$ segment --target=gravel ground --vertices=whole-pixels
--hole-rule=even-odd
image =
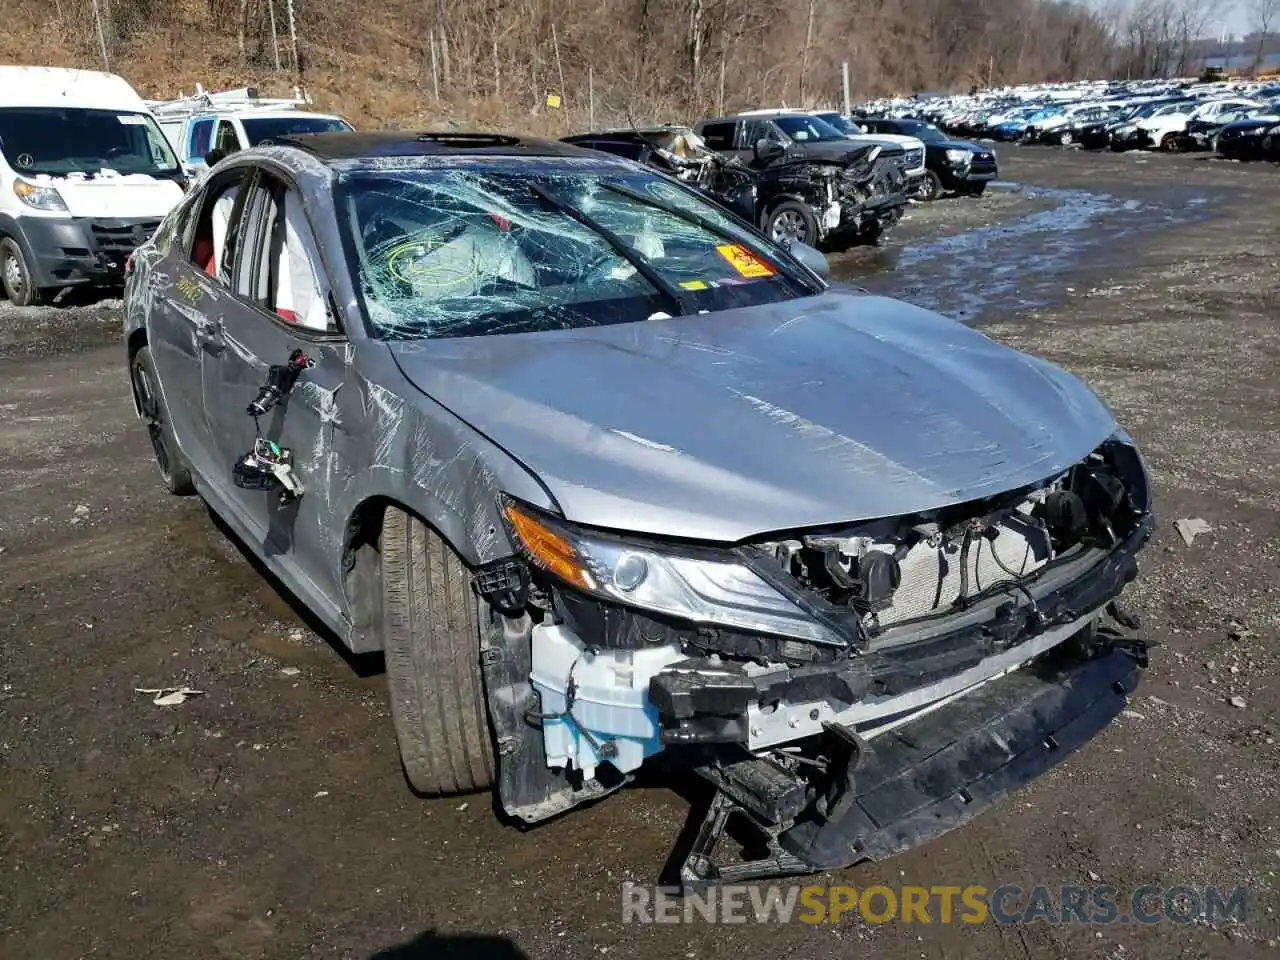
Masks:
[[[1278,635],[1280,624],[1280,170],[1194,158],[1002,150],[1008,180],[982,197],[914,206],[886,247],[835,256],[837,275],[983,325],[992,336],[1066,365],[1097,388],[1143,445],[1153,471],[1160,522],[1130,599],[1159,648],[1128,713],[1059,768],[960,830],[897,859],[813,880],[857,884],[1082,884],[1249,887],[1244,921],[1109,925],[912,925],[622,925],[619,884],[655,878],[690,807],[682,792],[655,781],[531,831],[501,823],[488,796],[427,802],[410,795],[399,769],[378,662],[342,658],[225,534],[198,502],[162,495],[143,432],[131,415],[116,302],[19,311],[0,304],[0,884],[0,957],[189,956],[222,958],[371,957],[845,957],[862,950],[883,958],[1016,956],[1138,958],[1277,956]],[[187,684],[204,692],[176,708],[159,708],[136,689]],[[1187,545],[1173,530],[1176,518],[1201,518],[1211,528]]]

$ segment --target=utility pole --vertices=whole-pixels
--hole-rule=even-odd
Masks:
[[[109,72],[110,68],[109,61],[105,39],[105,34],[101,10],[99,6],[98,0],[92,0],[92,4],[96,23],[101,55],[103,61],[104,71]]]
[[[852,100],[850,74],[849,62],[847,60],[842,62],[843,104],[843,112],[846,117],[852,115]]]

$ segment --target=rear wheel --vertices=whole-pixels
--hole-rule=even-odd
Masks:
[[[195,492],[190,473],[178,449],[169,420],[168,412],[159,389],[159,382],[148,345],[142,347],[136,352],[131,365],[131,377],[136,400],[146,426],[164,485],[173,495],[186,496]]]
[[[19,244],[11,238],[7,237],[0,241],[0,282],[9,301],[16,306],[27,306],[38,305],[42,300],[42,291],[34,284],[31,272]]]
[[[791,199],[778,204],[767,215],[764,233],[775,242],[798,241],[814,247],[818,241],[818,227],[817,220],[811,208],[806,204]]]
[[[425,795],[440,796],[488,789],[495,781],[493,741],[484,695],[480,661],[480,616],[488,610],[473,590],[470,573],[450,546],[420,519],[391,506],[384,517],[381,538],[382,613],[380,618],[393,721],[405,774],[415,790]]]

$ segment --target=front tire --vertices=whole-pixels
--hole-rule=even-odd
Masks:
[[[978,182],[966,186],[965,191],[968,194],[975,197],[981,197],[984,193],[987,186],[987,182]]]
[[[34,284],[31,272],[19,244],[11,238],[7,237],[0,241],[0,277],[6,297],[15,306],[35,306],[42,302],[42,291]]]
[[[807,204],[792,200],[787,200],[776,205],[767,215],[764,233],[777,244],[789,240],[797,240],[810,246],[816,246],[818,239],[818,227],[817,220],[812,210]]]
[[[1164,152],[1178,152],[1177,133],[1168,133],[1161,138],[1160,147]]]
[[[481,615],[488,610],[473,590],[471,575],[453,549],[421,519],[389,506],[384,518],[380,544],[382,592],[381,627],[393,721],[405,774],[415,791],[433,797],[487,790],[495,781],[493,738],[488,718],[480,665]]]
[[[917,192],[917,199],[929,202],[935,201],[943,194],[943,187],[939,176],[934,170],[926,170],[922,181]]]
[[[161,392],[149,346],[142,346],[134,356],[131,366],[131,379],[136,400],[148,433],[165,488],[175,496],[188,496],[195,492],[189,469],[184,462],[175,439]]]

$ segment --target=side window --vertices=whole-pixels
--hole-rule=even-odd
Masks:
[[[227,238],[233,236],[231,226],[238,196],[242,192],[246,171],[241,169],[231,171],[208,183],[194,204],[198,209],[189,249],[191,262],[211,276],[225,284],[230,280],[228,250],[231,245]]]
[[[188,150],[184,159],[202,161],[211,149],[214,118],[199,118],[192,123],[188,143]]]
[[[782,136],[771,121],[756,121],[743,123],[743,140],[745,149],[751,149],[758,140],[763,139],[780,143],[784,142]]]
[[[328,308],[328,297],[320,255],[308,222],[300,194],[270,174],[261,173],[246,204],[233,272],[235,293],[285,321],[321,333],[338,333]]]
[[[218,123],[215,148],[227,155],[236,152],[241,148],[234,126],[230,120],[222,119]]]
[[[734,149],[734,133],[735,125],[731,122],[726,123],[712,123],[703,127],[701,135],[708,148],[715,151],[726,151]]]

